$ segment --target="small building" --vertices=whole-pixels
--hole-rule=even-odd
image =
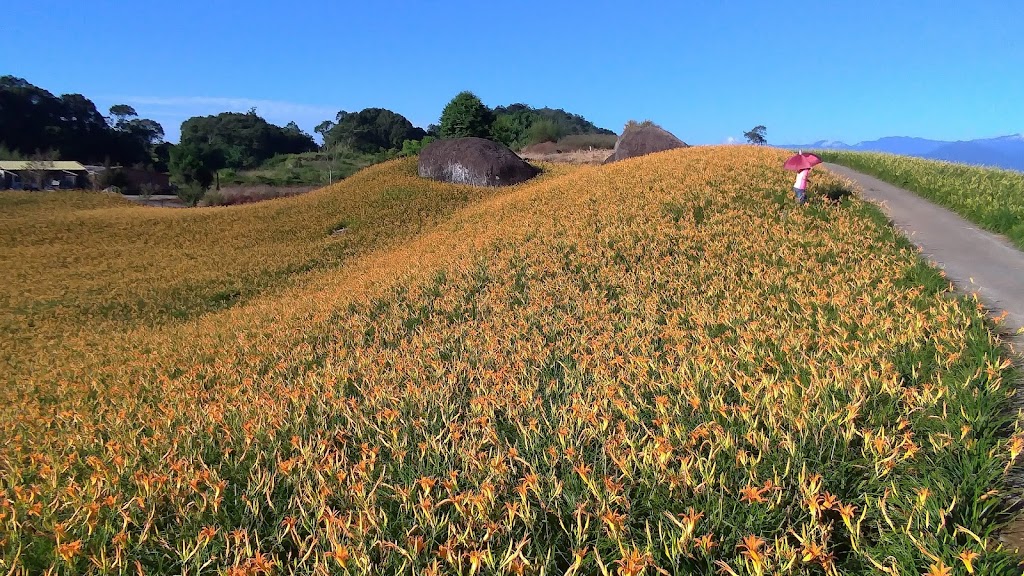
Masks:
[[[46,160],[22,160],[18,161],[0,161],[0,189],[31,190],[54,189],[71,189],[88,187],[87,169],[82,164],[72,161]]]

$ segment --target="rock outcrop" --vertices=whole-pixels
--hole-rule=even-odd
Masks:
[[[435,141],[424,147],[419,156],[418,173],[421,177],[452,183],[479,186],[500,186],[518,184],[536,176],[541,171],[523,160],[510,149],[502,144],[481,138],[468,137],[455,139]]]
[[[627,125],[622,134],[618,139],[613,153],[605,160],[605,164],[625,159],[668,150],[689,147],[686,143],[662,128],[650,122],[632,123]]]

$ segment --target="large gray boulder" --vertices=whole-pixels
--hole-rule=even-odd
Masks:
[[[673,149],[689,147],[689,145],[661,127],[649,122],[638,123],[632,122],[627,125],[618,139],[613,152],[604,162],[606,164],[625,159]]]
[[[418,174],[423,177],[446,182],[479,186],[500,186],[517,184],[536,176],[540,170],[524,161],[510,149],[502,144],[481,138],[467,137],[463,138],[434,141],[423,148],[419,155]]]

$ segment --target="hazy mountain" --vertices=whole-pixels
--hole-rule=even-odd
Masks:
[[[900,136],[882,138],[850,145],[842,142],[822,140],[808,144],[780,146],[789,149],[825,149],[881,152],[970,164],[991,166],[1024,171],[1024,134],[1016,134],[1001,137],[952,142]]]
[[[976,142],[965,142],[961,141],[943,145],[923,156],[930,159],[940,160],[970,164],[1018,169],[1024,169],[1024,163],[1014,161],[1012,157],[993,148]]]
[[[989,139],[985,139],[974,141],[977,143],[993,150],[1005,156],[1009,157],[1010,166],[1015,169],[1024,171],[1024,134],[1016,134],[1012,135]]]

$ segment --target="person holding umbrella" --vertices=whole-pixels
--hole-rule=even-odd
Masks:
[[[783,165],[786,170],[798,172],[797,174],[793,189],[796,201],[798,205],[803,205],[806,201],[806,192],[810,171],[813,166],[821,163],[821,159],[817,155],[809,153],[802,153],[802,151],[787,160]]]

